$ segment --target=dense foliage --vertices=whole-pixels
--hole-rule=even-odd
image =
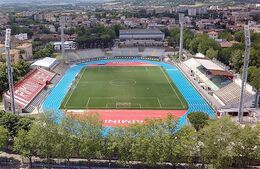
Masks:
[[[208,120],[204,127],[197,131],[191,126],[186,126],[176,131],[177,121],[170,116],[165,120],[158,119],[154,120],[148,120],[143,124],[137,124],[126,127],[116,127],[108,132],[105,137],[103,134],[104,129],[101,124],[98,114],[89,116],[76,122],[72,118],[68,117],[64,118],[60,125],[57,125],[52,122],[57,118],[51,113],[47,113],[47,116],[35,122],[29,130],[25,129],[20,129],[14,140],[14,150],[31,161],[33,156],[44,158],[48,161],[54,158],[61,158],[69,160],[75,157],[87,159],[101,159],[116,160],[122,164],[130,166],[132,161],[140,161],[142,164],[155,167],[164,164],[167,162],[175,166],[181,163],[185,163],[192,166],[193,164],[198,162],[218,168],[234,166],[245,166],[249,164],[257,164],[260,160],[260,123],[253,127],[248,126],[242,127],[233,122],[227,117],[216,120]]]
[[[14,81],[18,81],[21,78],[27,73],[29,72],[30,68],[30,64],[23,60],[20,60],[18,63],[13,65],[14,72],[13,73],[13,77]],[[8,89],[8,82],[6,68],[6,64],[0,62],[0,85],[1,83],[0,88],[0,94],[4,91]]]
[[[53,46],[51,44],[47,44],[45,45],[44,45],[38,50],[34,52],[33,57],[35,59],[43,58],[48,57],[52,57],[52,56],[54,52]],[[37,45],[39,43],[38,41]]]
[[[113,41],[116,37],[116,34],[118,34],[119,28],[117,27],[107,27],[99,25],[92,28],[87,28],[87,29],[83,27],[79,27],[74,30],[75,32],[78,36],[76,40],[77,43],[79,48],[105,48],[112,47],[113,45]]]
[[[187,115],[189,116],[187,116],[189,120],[189,121],[191,124],[196,130],[197,131],[198,131],[204,127],[204,126],[208,124],[209,117],[206,113],[202,112],[193,112],[189,114]]]
[[[1,126],[8,130],[9,135],[8,135],[11,140],[17,136],[18,131],[22,129],[28,131],[30,129],[32,122],[33,119],[31,118],[19,116],[9,113],[3,112],[5,111],[0,111],[0,126]]]

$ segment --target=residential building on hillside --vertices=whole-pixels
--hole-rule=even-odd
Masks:
[[[21,59],[20,54],[20,50],[16,49],[11,49],[10,51],[11,63],[13,64],[15,64]],[[1,60],[6,57],[6,53],[5,52],[1,54]]]
[[[16,47],[18,49],[22,52],[20,52],[22,58],[25,60],[29,60],[32,59],[33,54],[32,49],[32,44],[30,43],[24,43]]]
[[[67,50],[76,50],[76,42],[72,41],[65,41],[64,44],[64,49]],[[54,49],[58,51],[61,50],[62,46],[62,42],[54,42],[53,46],[54,44]]]

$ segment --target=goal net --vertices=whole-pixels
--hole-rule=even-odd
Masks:
[[[116,108],[131,108],[131,102],[116,102]]]

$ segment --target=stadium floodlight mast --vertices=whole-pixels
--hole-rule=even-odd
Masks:
[[[6,61],[7,69],[6,69],[8,77],[9,89],[10,97],[11,107],[11,111],[14,115],[15,113],[15,109],[14,92],[13,76],[12,72],[13,74],[13,69],[11,64],[10,49],[10,43],[11,29],[6,29],[5,41],[5,45]]]
[[[243,119],[244,100],[244,93],[247,81],[248,72],[248,68],[250,56],[250,49],[251,43],[250,34],[250,30],[249,25],[245,25],[244,27],[245,39],[245,52],[244,61],[242,77],[241,91],[240,96],[239,110],[238,113],[239,122],[242,123]]]
[[[180,37],[179,52],[179,62],[183,61],[182,60],[183,50],[183,29],[184,15],[183,13],[179,13],[179,17],[180,31]]]
[[[64,44],[64,33],[65,21],[65,17],[63,16],[60,17],[60,21],[61,35],[61,60],[65,62],[65,58],[64,53],[65,53]]]

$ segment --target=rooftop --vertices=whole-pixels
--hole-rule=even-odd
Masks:
[[[53,66],[55,64],[56,60],[55,58],[45,57],[45,58],[38,60],[31,65],[34,66],[38,66],[42,67],[49,68]]]
[[[158,29],[129,29],[127,30],[120,30],[120,33],[163,33]]]
[[[20,45],[15,48],[26,48],[32,46],[32,44],[30,43],[24,43]]]

